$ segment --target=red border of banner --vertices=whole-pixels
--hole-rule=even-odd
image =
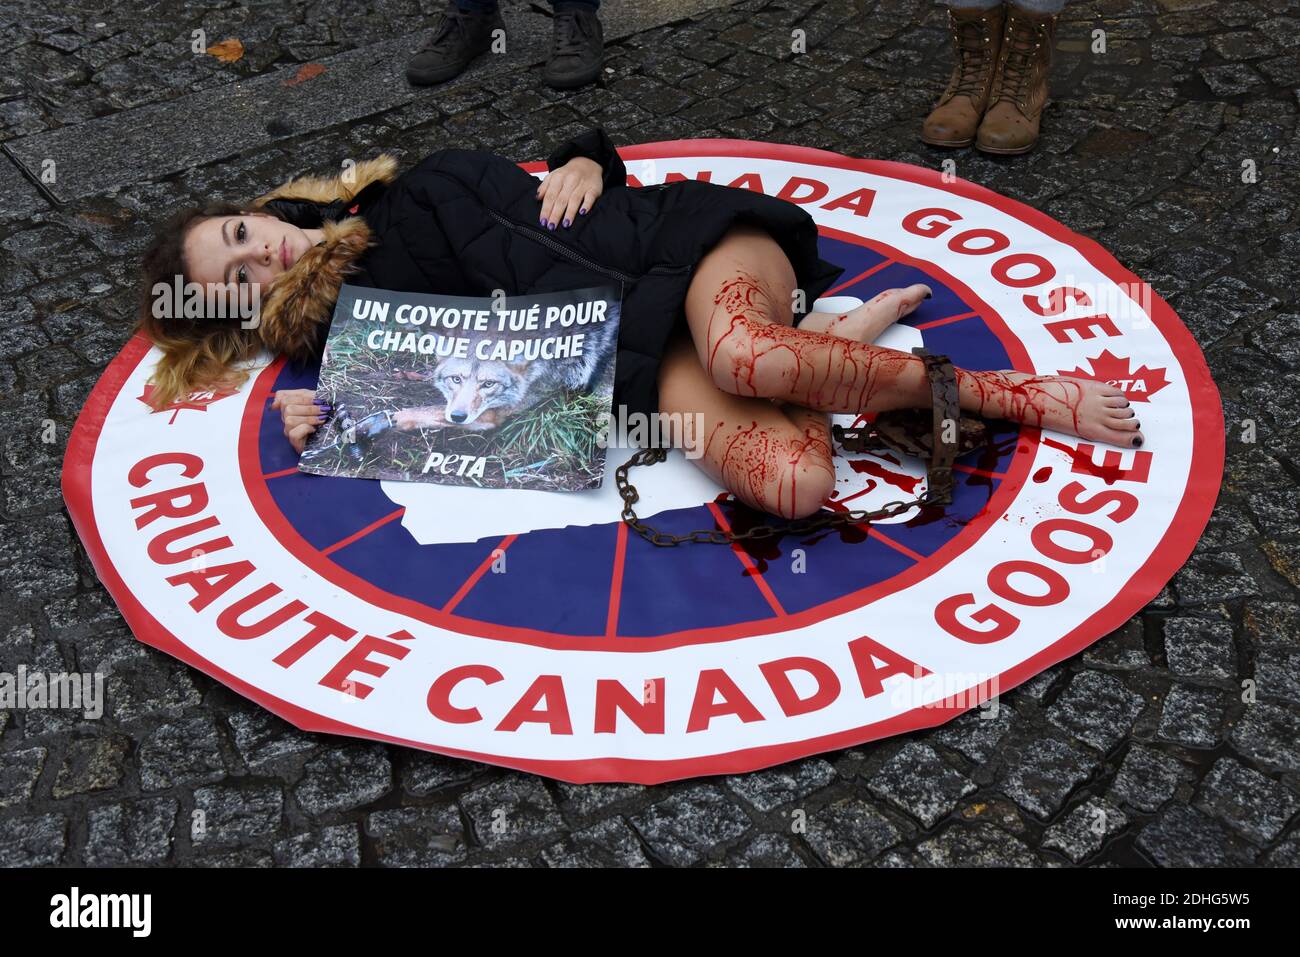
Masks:
[[[340,734],[403,745],[580,783],[619,781],[651,784],[695,776],[746,772],[814,754],[944,723],[979,703],[961,694],[936,707],[919,707],[876,723],[810,739],[693,758],[665,760],[618,758],[543,760],[504,757],[443,747],[372,732],[324,717],[283,700],[224,671],[181,642],[145,609],[128,589],[109,559],[96,525],[91,492],[91,467],[100,429],[122,385],[150,347],[138,336],[111,362],[89,396],[70,437],[61,475],[62,491],[73,522],[99,576],[138,639],[189,664],[305,730]],[[1153,293],[1151,318],[1176,354],[1187,382],[1193,413],[1193,449],[1188,481],[1175,518],[1150,557],[1107,605],[1053,644],[986,683],[1003,693],[1116,629],[1147,604],[1186,561],[1207,524],[1221,484],[1225,441],[1220,398],[1197,342],[1166,302]],[[684,158],[691,154],[789,161],[864,172],[938,188],[1000,209],[1080,252],[1092,266],[1118,284],[1141,282],[1098,245],[1030,207],[960,179],[946,184],[939,172],[887,161],[858,160],[813,148],[735,140],[692,139],[636,146],[618,151],[629,159]],[[541,164],[524,164],[524,169],[541,169]]]

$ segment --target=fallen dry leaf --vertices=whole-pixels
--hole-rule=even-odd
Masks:
[[[289,86],[296,86],[321,74],[326,72],[326,67],[318,63],[307,63],[300,67],[294,76],[284,81],[284,85]]]
[[[222,62],[227,63],[235,62],[243,58],[244,52],[243,42],[236,38],[231,38],[209,46],[207,52]]]

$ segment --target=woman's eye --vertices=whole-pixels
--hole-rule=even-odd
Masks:
[[[244,242],[246,235],[246,227],[241,221],[236,228],[236,235],[237,241],[241,243]]]
[[[245,267],[240,267],[237,273],[237,279],[240,284],[247,282],[247,272]]]

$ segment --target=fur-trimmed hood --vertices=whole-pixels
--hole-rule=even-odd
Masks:
[[[345,216],[334,222],[330,216],[322,216],[323,241],[306,252],[264,295],[260,311],[259,336],[267,348],[298,361],[316,355],[320,340],[320,323],[328,323],[341,286],[374,241],[371,230],[361,215]],[[359,163],[353,169],[335,176],[306,176],[292,179],[252,203],[257,210],[276,200],[289,204],[309,203],[346,212],[356,212],[345,205],[373,184],[389,184],[397,177],[397,160],[387,153]]]

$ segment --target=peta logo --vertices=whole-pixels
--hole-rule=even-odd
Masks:
[[[151,930],[151,894],[81,894],[78,887],[73,886],[69,894],[56,894],[51,899],[50,925],[55,928],[131,928],[134,937],[149,937]]]
[[[1099,356],[1088,360],[1092,371],[1079,367],[1069,370],[1059,370],[1059,374],[1077,376],[1104,382],[1121,389],[1130,401],[1148,402],[1153,395],[1170,384],[1165,368],[1141,366],[1133,370],[1130,359],[1113,355],[1109,350],[1103,350]]]
[[[473,478],[482,478],[485,474],[487,459],[481,457],[459,454],[446,454],[435,451],[430,454],[422,469],[423,474],[434,470],[444,475],[454,475]]]

